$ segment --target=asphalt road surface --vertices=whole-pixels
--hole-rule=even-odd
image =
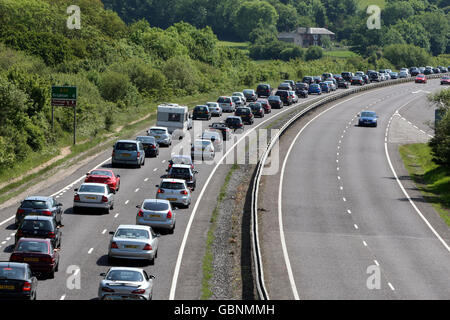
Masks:
[[[91,212],[76,214],[72,212],[74,189],[80,186],[84,174],[95,168],[111,168],[110,160],[111,150],[102,153],[77,170],[72,174],[46,186],[40,190],[39,195],[54,195],[64,206],[60,265],[54,279],[40,279],[38,287],[37,299],[59,300],[63,299],[78,300],[95,299],[97,295],[98,285],[101,280],[100,273],[107,271],[110,266],[107,260],[107,251],[110,238],[109,231],[115,231],[120,224],[135,224],[135,218],[138,210],[135,206],[142,203],[145,198],[155,198],[157,189],[155,185],[161,181],[172,153],[177,153],[174,145],[179,141],[175,141],[171,148],[161,147],[159,158],[146,158],[146,163],[141,169],[131,168],[114,168],[115,173],[121,175],[121,187],[115,198],[114,210],[108,215]],[[212,209],[216,204],[217,195],[222,185],[229,168],[228,161],[226,165],[200,164],[195,167],[200,172],[197,176],[197,187],[193,194],[193,200],[189,209],[180,209],[175,211],[177,222],[174,234],[162,234],[159,244],[158,257],[153,265],[127,261],[115,262],[115,266],[132,266],[146,269],[148,273],[156,276],[154,288],[154,299],[199,299],[201,294],[202,264]],[[18,203],[11,206],[0,208],[0,261],[7,261],[13,248],[15,230],[12,219],[18,207]],[[295,105],[281,109],[275,109],[263,118],[257,118],[252,126],[245,126],[245,133],[263,123],[267,125],[270,119],[280,113],[284,113]],[[221,118],[213,117],[211,121],[194,120],[194,131],[199,123],[205,128],[212,122],[223,120],[230,114],[224,113]],[[197,205],[194,219],[190,220],[199,196],[203,192],[202,199]],[[226,150],[230,148],[238,140],[227,141]],[[300,102],[317,98],[311,95],[308,99],[300,99]],[[211,175],[208,186],[202,191]],[[75,286],[79,277],[80,287]],[[243,135],[234,135],[240,139]],[[189,233],[185,233],[189,225]],[[201,134],[201,130],[194,135]]]
[[[259,207],[265,209],[261,216],[260,229],[266,285],[271,299],[448,299],[450,295],[450,233],[448,227],[430,205],[424,202],[405,170],[398,152],[398,146],[405,143],[426,142],[434,133],[428,125],[434,118],[434,109],[426,99],[426,93],[440,90],[439,80],[432,80],[425,85],[409,83],[362,93],[347,100],[333,103],[298,122],[282,137],[280,145],[281,163],[292,144],[282,181],[279,175],[263,177]],[[374,110],[379,116],[377,128],[357,127],[357,114],[364,110]],[[421,217],[403,192],[392,171],[389,161],[420,213]],[[282,192],[279,199],[280,183]]]

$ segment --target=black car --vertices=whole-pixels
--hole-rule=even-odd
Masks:
[[[239,107],[241,108],[237,108],[234,115],[236,116],[240,116],[241,117],[243,122],[250,125],[254,123],[254,116],[250,108],[248,107]]]
[[[337,87],[340,88],[348,89],[350,86],[350,82],[349,82],[343,78],[342,78],[338,80],[337,81]]]
[[[272,89],[270,85],[271,84],[260,84],[257,86],[256,93],[258,97],[268,97],[271,95]]]
[[[354,74],[351,72],[342,72],[341,75],[346,81],[351,81],[352,77],[353,79]]]
[[[448,68],[447,68],[443,66],[438,66],[439,69],[441,73],[447,73],[448,72]]]
[[[297,93],[301,93],[299,92],[306,90],[307,92],[309,88],[309,84],[308,83],[298,82],[297,84],[296,82],[295,91]]]
[[[309,76],[305,76],[304,78],[303,76],[302,82],[305,83],[309,85],[314,82],[314,81],[313,77]]]
[[[139,136],[135,139],[138,141],[141,141],[143,145],[146,157],[157,157],[159,154],[159,145],[156,141],[155,137],[151,136]]]
[[[426,68],[423,73],[423,74],[428,75],[433,74],[434,72],[432,68]]]
[[[257,102],[255,102],[248,105],[248,106],[251,110],[251,111],[255,117],[259,117],[260,118],[264,117],[265,111],[264,113],[264,108],[263,108],[261,103]]]
[[[225,121],[226,126],[231,129],[242,129],[244,126],[242,119],[240,116],[228,116]]]
[[[369,76],[365,75],[360,76],[363,78],[365,84],[370,84],[371,81],[370,80]]]
[[[370,72],[368,75],[371,82],[377,81],[375,82],[380,82],[380,74],[378,72],[374,71],[375,72]]]
[[[30,267],[27,263],[5,262],[0,262],[0,300],[13,299],[17,299],[36,300],[36,297],[38,281],[36,277],[32,273]]]
[[[222,137],[224,141],[229,140],[231,136],[231,130],[227,125],[226,123],[220,122],[214,122],[209,126],[210,128],[221,132],[222,133]]]
[[[293,87],[288,83],[281,83],[278,87],[277,91],[278,90],[282,90],[291,91],[293,90]]]
[[[318,84],[321,82],[322,82],[322,77],[320,76],[314,76],[313,79],[313,83]]]
[[[289,93],[289,91],[285,90],[277,90],[277,93],[276,91],[275,95],[280,97],[283,102],[283,104],[290,105],[293,103],[292,98],[292,97]]]
[[[351,85],[360,85],[360,86],[364,85],[364,81],[362,77],[356,76],[351,79]]]
[[[62,224],[63,205],[56,201],[54,197],[31,196],[23,200],[17,210],[15,218],[15,224],[18,228],[25,216],[34,215],[53,217],[53,218],[59,226]]]
[[[23,220],[17,231],[15,235],[15,244],[17,244],[18,240],[23,237],[32,238],[37,238],[50,239],[54,248],[60,248],[61,244],[61,238],[62,234],[60,230],[60,226],[57,226],[54,219],[52,217],[36,216],[26,216]]]
[[[296,90],[296,92],[297,96],[303,98],[307,98],[309,94],[308,92],[309,88],[308,86],[308,89],[304,89]]]
[[[179,179],[185,180],[187,185],[192,191],[195,190],[196,186],[196,175],[198,172],[194,170],[192,170],[191,166],[187,164],[175,164],[173,165],[172,165],[168,172],[167,176],[168,178]]]
[[[418,76],[416,75],[420,74],[420,70],[416,67],[412,67],[409,69],[411,76]]]
[[[279,96],[269,96],[268,100],[271,107],[272,108],[276,108],[281,109],[283,106],[283,102]]]
[[[434,68],[432,69],[434,74],[442,73],[441,72],[441,70],[440,69],[436,67],[437,68]]]
[[[209,110],[208,106],[204,105],[199,105],[195,107],[193,111],[193,116],[192,118],[193,120],[202,119],[210,120],[211,118],[211,113]]]

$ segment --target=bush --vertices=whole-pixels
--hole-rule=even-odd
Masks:
[[[110,71],[102,75],[100,80],[99,87],[101,95],[104,99],[109,101],[116,102],[121,99],[125,97],[131,85],[130,81],[127,75],[123,74],[114,71]]]
[[[305,59],[306,61],[315,60],[319,59],[323,57],[323,51],[321,47],[317,46],[312,46],[308,48],[305,55]]]
[[[425,49],[409,44],[394,44],[388,46],[384,48],[383,52],[383,56],[393,64],[397,68],[408,66],[420,66],[429,64],[431,57]]]

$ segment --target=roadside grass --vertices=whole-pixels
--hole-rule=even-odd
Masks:
[[[238,168],[238,164],[233,164],[226,177],[223,184],[217,197],[217,202],[216,206],[213,211],[210,221],[211,225],[208,231],[206,242],[206,251],[203,259],[202,268],[203,274],[201,296],[200,300],[207,300],[211,298],[213,294],[211,290],[209,282],[213,276],[214,272],[213,261],[214,259],[213,244],[215,240],[215,232],[217,225],[217,217],[220,205],[225,198],[229,182],[234,171]]]
[[[425,199],[433,205],[447,225],[450,226],[450,168],[435,164],[432,160],[431,148],[426,144],[411,144],[407,145],[401,146],[399,150],[404,163],[410,175],[415,182],[418,188],[422,193]]]
[[[248,42],[243,42],[225,41],[219,41],[218,44],[220,46],[228,47],[238,49],[244,50],[248,50],[250,43]]]

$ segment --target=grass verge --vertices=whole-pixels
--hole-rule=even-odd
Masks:
[[[210,221],[211,225],[208,231],[206,243],[206,251],[203,260],[202,266],[203,276],[202,283],[201,300],[206,300],[210,299],[214,292],[211,291],[209,282],[212,277],[214,272],[213,263],[214,258],[213,245],[215,238],[216,223],[217,217],[219,210],[220,205],[226,195],[229,182],[234,171],[238,168],[238,164],[234,164],[231,168],[228,173],[217,197],[217,202],[216,206],[213,211]]]
[[[422,193],[424,197],[437,211],[449,227],[450,225],[450,168],[435,164],[432,160],[431,148],[426,144],[411,144],[407,145],[401,146],[399,150],[404,163],[411,177],[415,182],[418,188]]]

